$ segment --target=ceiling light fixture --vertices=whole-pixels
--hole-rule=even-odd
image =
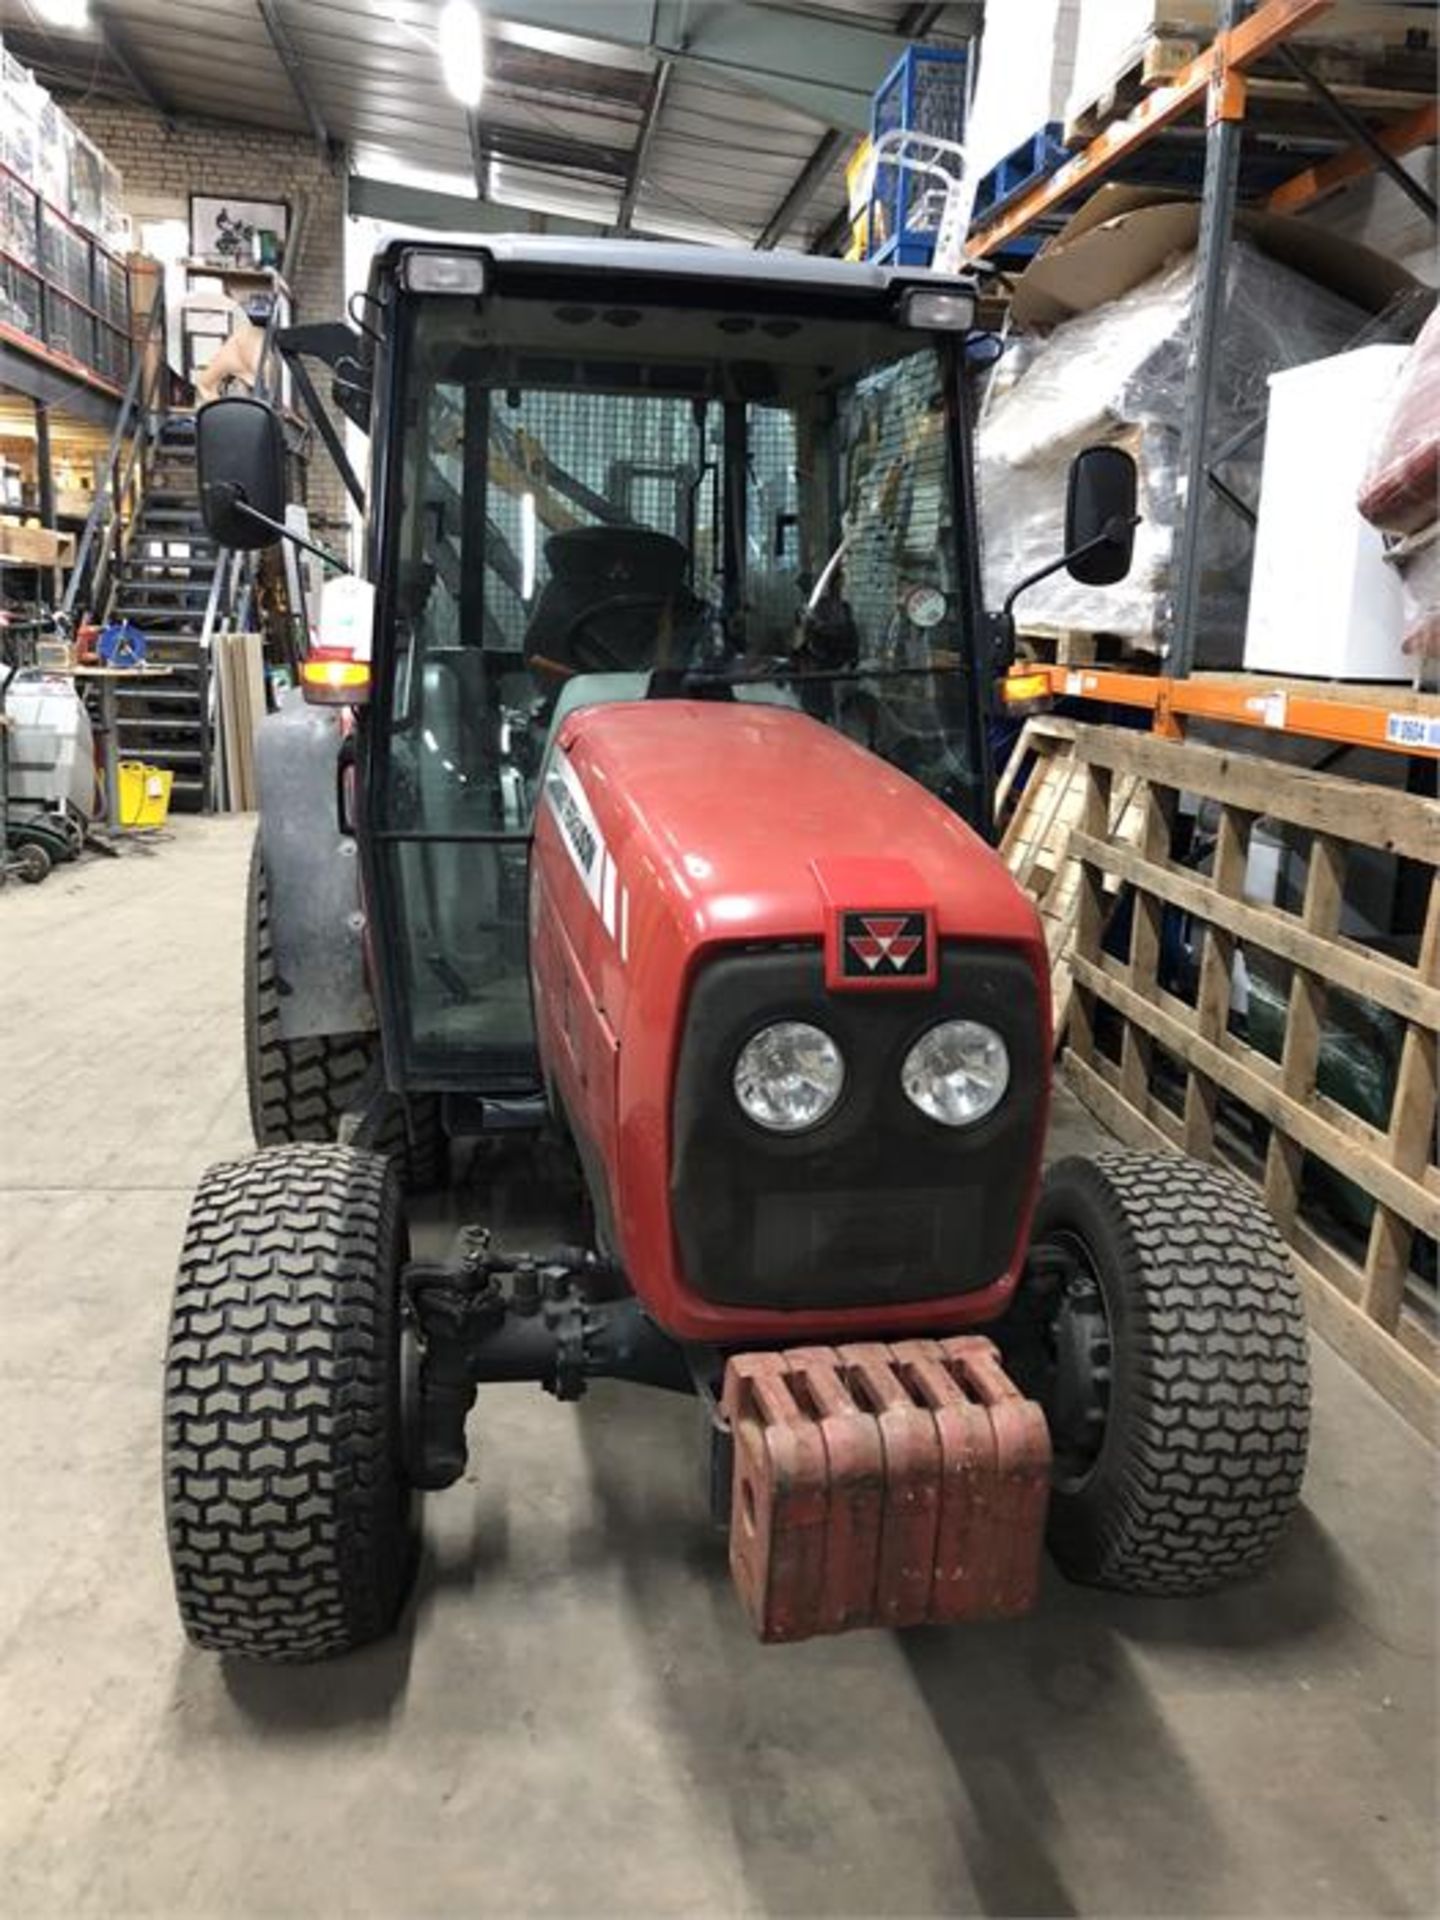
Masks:
[[[446,0],[438,20],[438,48],[443,78],[450,93],[471,111],[479,105],[485,86],[484,42],[481,17],[472,0]]]
[[[80,32],[88,28],[90,24],[88,0],[33,0],[36,11],[47,24],[62,30]]]

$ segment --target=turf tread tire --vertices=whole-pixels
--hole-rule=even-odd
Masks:
[[[1177,1156],[1117,1151],[1059,1162],[1048,1175],[1035,1222],[1037,1242],[1063,1226],[1085,1240],[1111,1321],[1112,1385],[1104,1443],[1089,1478],[1072,1492],[1057,1487],[1051,1502],[1049,1545],[1063,1572],[1084,1583],[1148,1595],[1196,1595],[1250,1574],[1270,1556],[1299,1500],[1308,1445],[1310,1374],[1303,1298],[1287,1250],[1256,1196],[1223,1170]]]
[[[346,1652],[387,1633],[405,1597],[414,1555],[413,1502],[399,1463],[398,1273],[406,1250],[401,1198],[393,1165],[383,1156],[344,1147],[302,1144],[270,1149],[208,1169],[192,1203],[179,1263],[166,1364],[164,1434],[166,1523],[177,1601],[187,1635],[203,1649],[265,1661],[311,1661]]]
[[[247,1080],[253,1136],[260,1147],[301,1142],[330,1143],[337,1139],[342,1118],[355,1104],[376,1059],[377,1040],[370,1034],[329,1035],[286,1041],[280,1032],[280,996],[270,933],[268,894],[259,834],[252,847],[247,899],[244,1003]],[[448,1168],[448,1146],[435,1097],[411,1097],[408,1129],[404,1110],[397,1110],[381,1136],[378,1149],[399,1160],[403,1183],[410,1192],[443,1186]]]

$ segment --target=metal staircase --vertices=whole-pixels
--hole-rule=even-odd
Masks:
[[[117,748],[121,759],[137,759],[172,772],[172,808],[201,811],[209,792],[211,747],[207,615],[221,557],[203,527],[196,480],[193,415],[172,413],[152,424],[144,487],[115,580],[108,618],[132,622],[147,638],[147,661],[171,669],[165,681],[117,685]]]

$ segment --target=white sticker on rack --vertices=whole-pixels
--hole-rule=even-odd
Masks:
[[[1390,712],[1386,720],[1386,739],[1389,744],[1409,748],[1440,751],[1440,715],[1428,715],[1410,712]]]

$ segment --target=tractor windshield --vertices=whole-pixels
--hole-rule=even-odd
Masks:
[[[556,714],[591,701],[689,691],[790,703],[843,730],[975,820],[983,787],[974,681],[963,669],[965,567],[945,390],[955,380],[951,342],[882,320],[701,307],[501,297],[479,304],[449,298],[411,303],[402,321],[403,435],[384,566],[394,585],[390,666],[375,717],[383,732],[379,819],[404,905],[397,921],[411,947],[406,1018],[438,1046],[498,1045],[524,1023],[524,853],[541,764]]]

